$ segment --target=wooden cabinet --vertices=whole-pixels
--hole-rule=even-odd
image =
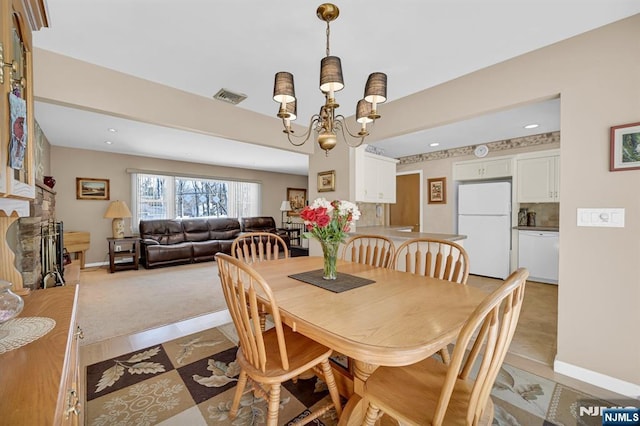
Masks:
[[[46,7],[43,1],[23,0],[9,0],[1,2],[0,45],[1,58],[0,71],[0,84],[3,100],[0,104],[0,114],[9,131],[3,131],[0,135],[0,196],[21,199],[35,198],[34,147],[36,130],[34,117],[32,53],[33,48],[31,32],[39,29],[47,24]],[[11,213],[0,205],[0,210],[5,210],[8,217]]]
[[[396,203],[396,164],[399,160],[371,153],[366,151],[366,144],[355,149],[355,201],[375,203]]]
[[[0,354],[0,363],[2,370],[0,377],[0,423],[10,425],[77,425],[82,423],[79,400],[81,390],[79,380],[78,343],[81,333],[76,322],[76,312],[78,292],[78,286],[69,285],[34,291],[24,298],[25,306],[19,317],[47,317],[55,320],[56,325],[50,332],[33,342],[13,350]]]
[[[548,152],[529,157],[518,158],[517,163],[517,200],[521,203],[552,202],[560,202],[560,197],[559,175],[560,159],[559,153],[554,152],[549,154]]]
[[[34,117],[33,98],[32,41],[31,32],[49,24],[46,12],[46,2],[42,0],[5,0],[0,2],[0,85],[1,91],[0,114],[3,125],[0,134],[0,278],[12,282],[14,291],[23,292],[23,281],[20,272],[16,269],[14,255],[4,238],[9,227],[20,217],[29,216],[29,199],[35,198],[34,149],[35,121]],[[13,152],[20,155],[11,157],[11,146],[16,148]],[[16,158],[19,160],[10,162],[10,158]]]
[[[453,167],[453,172],[454,180],[472,180],[489,179],[505,177],[512,177],[512,163],[513,161],[511,157],[506,157],[504,158],[500,158],[480,160],[473,160],[455,163]]]

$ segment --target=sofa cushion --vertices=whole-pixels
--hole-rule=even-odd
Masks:
[[[207,221],[209,225],[210,232],[209,239],[216,240],[232,240],[236,238],[240,233],[240,225],[237,219],[233,218],[208,218]]]
[[[179,220],[160,220],[142,220],[139,225],[140,235],[142,239],[151,239],[157,241],[160,245],[177,244],[185,241],[185,238],[181,221]]]
[[[146,246],[146,264],[155,264],[172,263],[177,260],[180,261],[190,262],[193,254],[192,243],[188,242],[167,245],[163,245],[165,244]]]
[[[220,251],[220,241],[216,240],[208,240],[206,241],[197,241],[192,243],[194,260],[198,261],[203,260],[213,260],[216,253]]]
[[[186,219],[182,220],[183,227],[184,233],[186,240],[194,242],[199,241],[206,241],[210,239],[209,224],[207,220],[202,218],[198,219]]]
[[[241,227],[243,232],[269,232],[274,233],[276,229],[276,224],[274,218],[269,216],[263,216],[261,217],[247,217],[241,218]]]

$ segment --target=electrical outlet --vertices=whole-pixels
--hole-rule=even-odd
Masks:
[[[116,245],[115,247],[115,251],[118,252],[119,252],[123,249],[122,248],[120,245]]]

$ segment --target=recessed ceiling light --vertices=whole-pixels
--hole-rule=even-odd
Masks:
[[[118,132],[117,131],[117,129],[113,128],[109,128],[108,131],[114,133]]]
[[[533,129],[539,127],[539,124],[529,124],[524,126],[525,129]]]
[[[430,143],[429,146],[434,147],[439,146],[440,144],[436,142],[432,143]]]
[[[110,145],[114,142],[110,141],[106,140],[108,141],[104,141],[105,144]]]

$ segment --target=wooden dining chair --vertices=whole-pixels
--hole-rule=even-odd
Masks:
[[[344,260],[380,267],[387,268],[392,265],[395,252],[395,245],[389,238],[377,235],[359,235],[349,238],[345,243],[342,253],[342,259]]]
[[[289,251],[285,242],[281,237],[276,234],[267,232],[248,232],[240,235],[233,241],[231,248],[231,255],[234,257],[249,263],[272,260],[289,257]]]
[[[289,258],[289,252],[286,243],[281,237],[276,234],[265,232],[247,232],[237,237],[232,244],[231,249],[231,255],[236,258],[248,263],[275,260],[281,258]],[[261,330],[265,331],[268,312],[262,307],[259,312],[261,321]]]
[[[526,269],[520,268],[509,276],[499,288],[485,298],[469,317],[458,336],[450,365],[445,365],[432,357],[408,366],[398,367],[379,367],[367,380],[364,387],[364,397],[369,403],[363,424],[372,425],[384,413],[404,425],[491,425],[493,418],[493,406],[490,393],[503,362],[517,325],[524,295],[526,279],[529,274]],[[467,354],[467,349],[476,333],[475,339]],[[477,371],[474,377],[471,371]]]
[[[295,424],[305,424],[319,417],[334,407],[339,418],[342,412],[338,391],[329,360],[332,353],[331,349],[293,330],[282,323],[277,303],[270,287],[258,273],[248,263],[220,252],[216,256],[220,279],[225,299],[239,339],[237,358],[240,370],[237,386],[229,414],[232,419],[236,417],[242,395],[246,392],[253,391],[255,395],[266,399],[268,403],[267,426],[277,426],[280,400],[281,383],[294,379],[310,369],[327,384],[331,402],[323,405]],[[260,328],[259,307],[265,303],[272,314],[274,326],[263,333]]]
[[[393,263],[393,268],[400,270],[422,275],[433,277],[457,283],[466,284],[469,273],[469,264],[468,255],[465,249],[460,245],[452,241],[426,238],[414,238],[406,241],[399,246],[396,252]]]
[[[417,238],[408,240],[401,244],[396,252],[393,262],[393,268],[395,269],[463,284],[467,283],[469,272],[469,264],[468,255],[465,249],[455,242],[444,240],[425,238]],[[450,358],[449,350],[445,347],[439,351],[444,364],[449,364]]]

